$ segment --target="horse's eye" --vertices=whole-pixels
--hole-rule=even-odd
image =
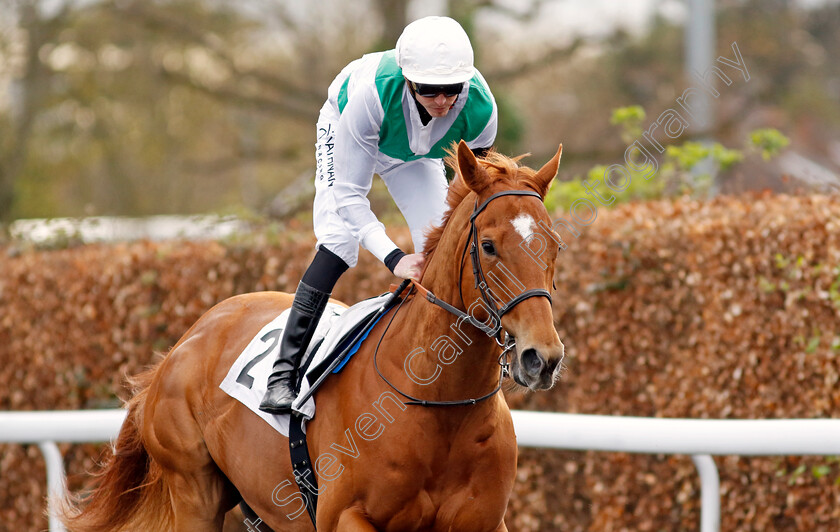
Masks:
[[[483,241],[481,245],[482,249],[484,253],[491,256],[495,256],[496,255],[496,251],[495,247],[492,242],[488,241]]]

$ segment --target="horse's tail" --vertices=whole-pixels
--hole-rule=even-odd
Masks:
[[[126,405],[128,412],[115,443],[96,477],[92,491],[75,496],[68,494],[66,499],[59,503],[60,519],[71,532],[84,532],[170,530],[172,526],[173,516],[168,487],[163,477],[161,467],[147,453],[141,433],[147,389],[156,373],[158,366],[130,380],[136,392]]]

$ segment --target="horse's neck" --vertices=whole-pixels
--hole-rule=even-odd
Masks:
[[[419,399],[434,401],[454,401],[478,398],[492,391],[498,384],[500,369],[495,353],[497,349],[493,339],[489,338],[467,322],[457,323],[455,316],[432,304],[419,295],[415,295],[397,317],[388,336],[395,335],[389,345],[383,347],[379,365],[383,366],[382,355],[386,353],[387,375],[401,391]]]

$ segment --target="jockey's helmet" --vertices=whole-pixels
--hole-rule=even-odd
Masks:
[[[419,84],[447,85],[466,82],[474,76],[474,54],[469,38],[459,23],[449,17],[429,16],[415,21],[406,26],[396,44],[396,61],[406,79]]]

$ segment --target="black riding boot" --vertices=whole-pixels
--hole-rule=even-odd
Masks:
[[[279,352],[273,366],[273,370],[268,379],[267,391],[260,405],[260,410],[274,414],[288,413],[296,396],[294,389],[298,365],[308,346],[328,301],[330,294],[318,290],[300,281],[297,289],[283,335]]]

